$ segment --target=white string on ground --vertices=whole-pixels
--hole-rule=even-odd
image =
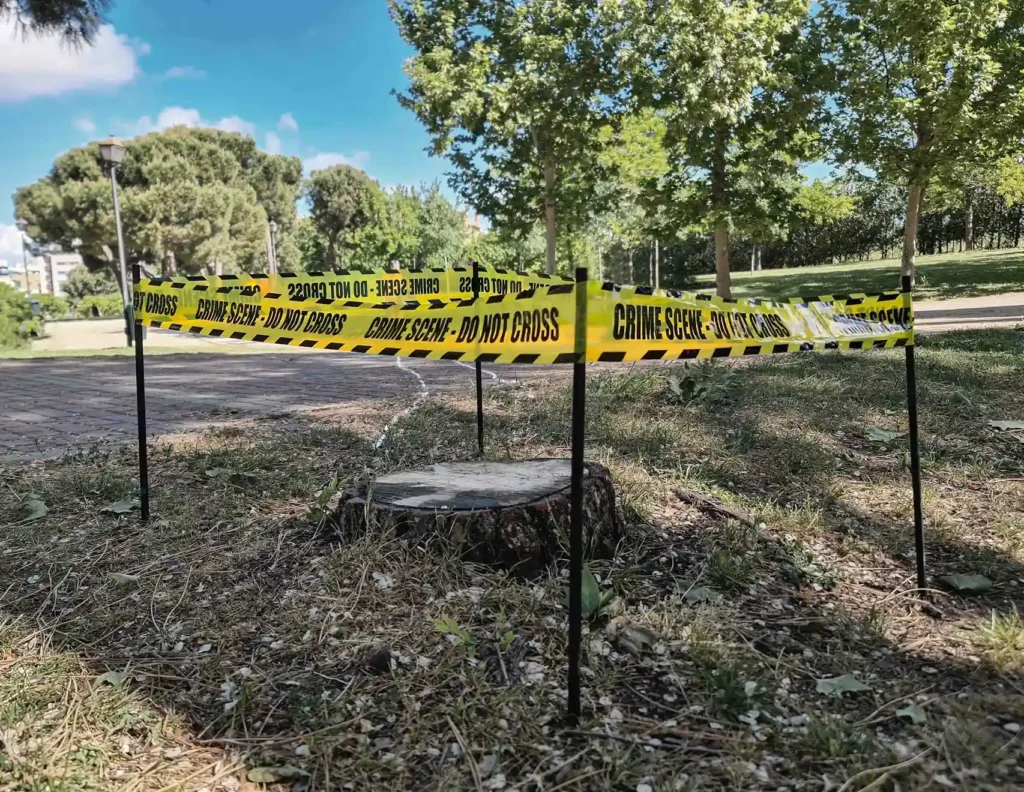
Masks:
[[[375,451],[380,449],[386,440],[389,432],[395,423],[419,407],[429,395],[429,391],[423,378],[417,371],[404,365],[401,357],[395,356],[396,366],[404,371],[413,375],[417,380],[419,387],[419,391],[413,402],[410,406],[393,417],[385,426],[379,437],[374,441],[373,446]]]
[[[494,372],[484,368],[481,368],[483,374],[494,380],[498,380],[498,375]],[[460,361],[454,361],[459,365],[471,370],[475,372],[475,364],[471,364]]]

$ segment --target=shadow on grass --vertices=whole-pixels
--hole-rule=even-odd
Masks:
[[[1024,253],[1018,250],[943,255],[939,257],[918,257],[918,280],[916,289],[917,299],[946,299],[984,296],[1024,290]],[[746,297],[784,297],[798,295],[839,294],[897,290],[900,284],[899,261],[889,261],[882,265],[878,262],[853,263],[836,269],[796,268],[780,273],[774,270],[762,275],[740,276],[735,281],[735,295]]]
[[[885,739],[937,741],[947,721],[978,738],[951,760],[1012,783],[1014,769],[999,770],[999,730],[986,717],[1011,718],[1020,701],[988,666],[898,638],[910,601],[891,594],[909,573],[908,558],[897,555],[885,568],[894,578],[864,577],[871,596],[844,600],[829,592],[839,572],[817,546],[851,533],[863,543],[879,543],[879,535],[909,534],[909,527],[882,514],[872,526],[844,526],[822,511],[824,531],[789,540],[762,529],[747,529],[694,515],[668,529],[639,528],[617,558],[594,566],[623,596],[626,618],[664,635],[665,653],[632,659],[615,631],[599,620],[585,643],[587,730],[611,729],[620,739],[604,743],[554,728],[564,709],[564,609],[558,604],[564,583],[556,577],[527,581],[455,560],[441,548],[371,540],[339,544],[312,509],[317,495],[337,473],[342,483],[395,467],[473,457],[475,414],[466,404],[430,402],[395,425],[382,452],[373,451],[369,434],[300,417],[224,430],[151,453],[154,515],[149,525],[101,509],[133,493],[134,457],[128,450],[17,470],[0,493],[0,522],[11,525],[0,558],[0,579],[11,582],[0,599],[2,617],[51,635],[57,649],[78,654],[96,673],[127,671],[130,684],[164,710],[182,714],[192,726],[192,741],[234,750],[250,766],[298,766],[309,789],[366,787],[480,789],[480,766],[493,761],[512,784],[580,755],[560,782],[567,789],[619,789],[649,782],[665,785],[685,774],[705,788],[767,788],[894,761],[880,740],[857,736],[881,704],[926,689],[940,697],[932,727],[908,726],[888,712],[877,728]],[[809,380],[843,374],[860,383],[894,378],[896,360],[868,354],[820,364],[796,359],[741,370],[745,389],[701,406],[665,405],[657,370],[635,387],[628,382],[592,387],[592,449],[642,467],[649,478],[695,482],[734,494],[744,507],[759,503],[782,511],[809,502],[843,506],[845,495],[835,487],[837,452],[879,457],[851,434],[829,446],[799,436],[807,421],[797,406],[829,401],[885,417],[891,389],[872,387],[839,397]],[[568,455],[568,392],[531,397],[531,389],[511,388],[489,397],[487,434],[492,457]],[[871,682],[874,692],[846,699],[818,694],[815,679],[854,672]],[[909,485],[890,449],[866,486],[887,487],[909,501]],[[808,720],[751,742],[750,711],[755,710]],[[687,602],[678,585],[699,582],[725,594],[722,604]],[[19,512],[29,492],[48,504],[46,516],[19,523]],[[937,360],[921,367],[923,380],[957,368]],[[783,409],[771,390],[788,384],[794,404]],[[749,762],[765,764],[768,782],[749,775]],[[746,413],[740,402],[755,392],[760,398]],[[817,512],[797,509],[793,526]],[[18,637],[2,646],[7,654],[18,652]],[[825,438],[828,420],[808,430]],[[441,619],[465,633],[438,631]],[[747,469],[764,478],[747,488]],[[460,757],[465,749],[474,756],[475,771]],[[970,689],[968,701],[951,694]]]

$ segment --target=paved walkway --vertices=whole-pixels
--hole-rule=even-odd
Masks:
[[[252,355],[197,354],[149,357],[146,362],[146,387],[148,426],[150,437],[205,428],[243,416],[285,412],[335,405],[357,400],[401,398],[410,402],[422,393],[473,389],[473,369],[451,362],[402,359],[400,367],[394,358],[338,353],[307,354],[271,353]],[[98,443],[131,442],[136,438],[134,358],[128,357],[109,358],[65,358],[0,361],[0,465],[54,456]]]

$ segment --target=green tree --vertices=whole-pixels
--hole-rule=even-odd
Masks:
[[[295,221],[295,197],[301,177],[299,161],[259,152],[252,138],[214,130],[179,127],[127,141],[128,154],[118,172],[127,260],[164,265],[168,275],[176,268],[193,273],[265,268],[266,259],[267,211],[260,202],[261,198],[277,212],[286,237],[283,258],[288,259],[287,236]],[[107,269],[117,276],[116,236],[109,179],[104,171],[97,144],[93,143],[59,156],[48,176],[17,191],[14,199],[17,215],[29,222],[29,235],[40,242],[70,249],[75,242],[89,270]]]
[[[311,214],[315,227],[327,240],[327,268],[337,268],[339,248],[358,252],[360,257],[388,254],[388,242],[382,230],[387,222],[387,204],[385,196],[379,185],[364,172],[348,165],[338,165],[311,173],[304,192],[311,208]]]
[[[71,270],[62,286],[63,291],[67,294],[73,304],[88,296],[115,293],[119,290],[116,281],[108,270],[104,269],[91,272],[86,266],[78,266]]]
[[[1024,5],[1016,0],[888,0],[824,0],[817,21],[832,72],[833,139],[840,161],[866,164],[884,180],[906,185],[906,204],[901,273],[913,277],[919,219],[925,190],[932,178],[953,168],[995,162],[1018,139],[1024,101]]]
[[[55,33],[61,35],[70,45],[91,44],[104,19],[104,15],[111,5],[111,0],[0,0],[0,20],[13,19],[17,26],[28,32],[40,34]]]
[[[663,218],[656,197],[669,170],[665,141],[665,123],[663,117],[648,107],[624,117],[618,127],[606,126],[600,132],[602,147],[599,161],[609,169],[609,179],[604,186],[609,198],[603,203],[611,207],[598,218],[594,233],[595,247],[600,260],[612,241],[618,243],[627,255],[628,270],[627,278],[630,283],[636,283],[633,256],[638,247],[652,235],[657,235]],[[658,286],[657,261],[651,279],[653,286]]]
[[[321,272],[327,270],[327,240],[317,229],[311,217],[301,217],[297,223],[294,238],[299,251],[300,269],[309,272]]]
[[[608,121],[616,93],[610,63],[613,43],[604,14],[612,5],[569,0],[523,0],[513,3],[502,0],[389,0],[392,15],[404,39],[417,51],[404,67],[411,83],[407,92],[398,96],[400,103],[415,113],[433,139],[429,151],[435,156],[446,156],[455,167],[449,182],[459,196],[489,219],[494,227],[525,235],[539,219],[545,223],[547,271],[555,272],[558,224],[579,228],[600,207],[594,206],[603,170],[598,161],[599,131]]]
[[[809,10],[808,0],[783,0],[769,4],[753,0],[631,0],[621,63],[631,75],[637,103],[658,107],[664,114],[670,167],[662,191],[662,206],[676,226],[700,228],[713,234],[717,291],[720,296],[730,296],[729,230],[741,224],[768,223],[787,211],[797,184],[799,164],[812,156],[815,139],[813,117],[817,103],[810,72],[811,60],[803,31]]]
[[[401,186],[387,195],[387,208],[388,224],[391,235],[390,253],[404,266],[416,268],[421,264],[420,258],[422,226],[422,202],[415,189]]]
[[[420,243],[419,248],[425,265],[442,267],[454,265],[462,259],[464,253],[465,233],[465,216],[443,196],[438,185],[434,183],[421,194],[420,219]]]

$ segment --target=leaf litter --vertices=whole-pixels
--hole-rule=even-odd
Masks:
[[[742,526],[655,495],[642,519],[630,513],[628,538],[614,559],[593,559],[588,566],[598,598],[584,634],[584,718],[577,728],[565,728],[565,578],[556,573],[531,580],[456,560],[442,542],[418,544],[371,536],[343,539],[334,535],[310,500],[335,476],[359,479],[374,458],[376,471],[472,456],[471,402],[452,396],[400,421],[384,456],[373,454],[371,417],[363,434],[322,416],[281,429],[258,421],[241,436],[197,435],[184,452],[173,445],[154,449],[165,523],[143,535],[110,537],[109,524],[81,512],[76,494],[104,474],[132,475],[129,452],[74,463],[18,472],[17,489],[38,491],[52,505],[41,532],[25,525],[0,559],[7,578],[20,581],[0,602],[17,620],[4,626],[4,661],[35,668],[53,654],[70,664],[48,679],[72,679],[80,663],[121,674],[131,664],[131,685],[98,685],[93,695],[113,697],[126,723],[161,723],[145,745],[129,737],[129,751],[161,757],[161,770],[145,775],[143,762],[94,786],[156,789],[182,779],[181,788],[237,789],[240,783],[306,785],[310,788],[551,788],[576,789],[835,788],[862,772],[910,761],[928,745],[943,745],[899,772],[922,788],[949,780],[979,778],[1008,787],[1020,782],[1020,746],[1004,744],[1022,697],[989,669],[972,640],[971,617],[939,599],[940,621],[917,606],[905,557],[905,471],[833,434],[820,447],[841,461],[832,472],[832,499],[805,510],[799,483],[814,480],[807,470],[785,468],[809,457],[798,445],[787,463],[759,464],[749,450],[729,461],[727,478],[704,480],[708,494],[763,516],[764,525]],[[560,453],[563,391],[557,381],[487,397],[493,438],[517,437],[516,456],[554,456]],[[929,483],[945,500],[928,511],[942,531],[993,524],[994,492],[1019,504],[1016,482],[962,481],[933,469]],[[653,394],[639,405],[673,427],[674,436],[658,439],[665,453],[712,471],[729,445],[708,446],[705,405],[660,407]],[[594,457],[642,442],[659,421],[613,415],[594,404]],[[289,471],[257,494],[219,485],[219,474],[198,485],[192,470],[216,468]],[[772,414],[776,445],[809,432],[806,419]],[[40,629],[24,621],[39,612],[42,628],[57,626],[41,655],[23,643]],[[35,733],[75,745],[89,725],[78,716],[72,733],[46,725]],[[964,568],[939,541],[931,546],[936,572]],[[974,435],[963,450],[997,465],[1006,448],[989,449]],[[47,746],[18,754],[18,767],[40,773]],[[669,486],[676,481],[654,454],[646,463]],[[836,693],[844,675],[869,689]],[[978,608],[996,607],[995,590],[982,595]],[[108,755],[126,757],[118,731]],[[601,609],[599,599],[612,591],[619,605]],[[1012,580],[1001,566],[993,575],[1003,587]],[[0,500],[0,519],[18,504]],[[45,706],[25,722],[45,722]],[[771,377],[793,363],[764,367]]]

